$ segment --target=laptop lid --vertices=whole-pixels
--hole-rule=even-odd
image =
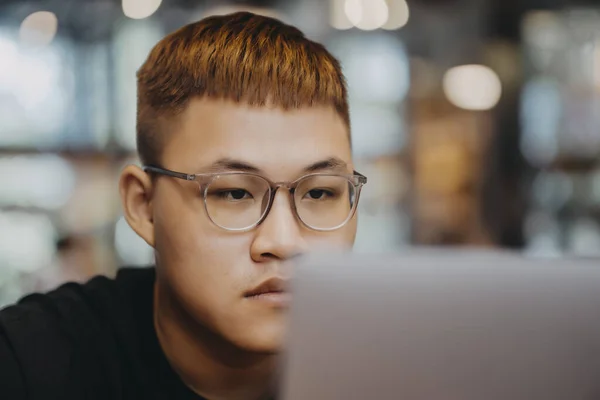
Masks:
[[[437,250],[398,255],[312,255],[297,263],[292,287],[294,299],[291,312],[291,328],[286,355],[281,399],[286,400],[315,399],[488,400],[584,400],[600,399],[600,262],[592,260],[546,260],[528,259],[509,253],[463,252],[457,253]]]

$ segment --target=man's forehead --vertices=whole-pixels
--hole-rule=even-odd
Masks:
[[[289,111],[274,109],[255,109],[224,102],[207,102],[198,101],[189,111],[168,144],[165,153],[166,159],[175,160],[179,163],[185,163],[187,167],[207,167],[221,159],[241,161],[265,170],[287,166],[291,169],[303,169],[312,163],[335,158],[348,165],[351,161],[350,143],[345,125],[335,112],[324,109],[312,109]]]

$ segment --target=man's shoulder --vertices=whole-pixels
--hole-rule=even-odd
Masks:
[[[0,311],[0,352],[6,360],[0,360],[0,373],[17,374],[21,377],[21,385],[27,384],[28,391],[39,388],[63,390],[58,387],[90,367],[89,373],[94,373],[94,363],[102,364],[108,362],[111,357],[118,357],[117,350],[127,338],[122,337],[131,327],[131,317],[136,312],[135,307],[143,306],[143,302],[151,302],[150,294],[154,279],[154,272],[152,268],[136,269],[120,269],[115,278],[97,276],[83,284],[67,283],[48,293],[28,295],[17,303]],[[11,382],[16,388],[19,382]]]
[[[154,280],[154,268],[124,268],[118,271],[116,277],[97,276],[84,283],[66,283],[47,293],[36,293],[28,295],[15,304],[0,310],[0,327],[26,325],[32,328],[36,325],[46,325],[52,319],[66,324],[75,323],[78,317],[103,317],[107,311],[115,307],[121,309],[125,307],[138,291],[148,291]]]

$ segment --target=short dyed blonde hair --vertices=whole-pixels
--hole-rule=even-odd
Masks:
[[[307,39],[301,31],[276,19],[247,12],[240,12],[223,16],[213,16],[183,27],[162,39],[152,50],[137,75],[138,102],[137,107],[137,148],[142,163],[147,164],[159,163],[162,148],[168,135],[167,131],[174,118],[183,111],[191,98],[202,97],[230,100],[251,105],[262,106],[268,103],[286,110],[321,105],[333,107],[349,129],[350,125],[346,83],[338,60],[329,53],[323,45]]]

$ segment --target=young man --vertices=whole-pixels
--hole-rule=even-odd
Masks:
[[[2,399],[250,399],[265,399],[274,395],[276,356],[282,346],[289,296],[290,258],[317,246],[352,246],[356,230],[355,208],[365,178],[353,171],[346,87],[339,64],[322,46],[306,39],[300,31],[276,20],[247,13],[208,18],[180,29],[157,44],[138,73],[137,147],[144,168],[129,166],[123,170],[119,185],[125,217],[132,228],[155,250],[156,268],[120,271],[116,279],[96,278],[84,285],[69,284],[47,295],[33,295],[0,312],[0,392]]]

